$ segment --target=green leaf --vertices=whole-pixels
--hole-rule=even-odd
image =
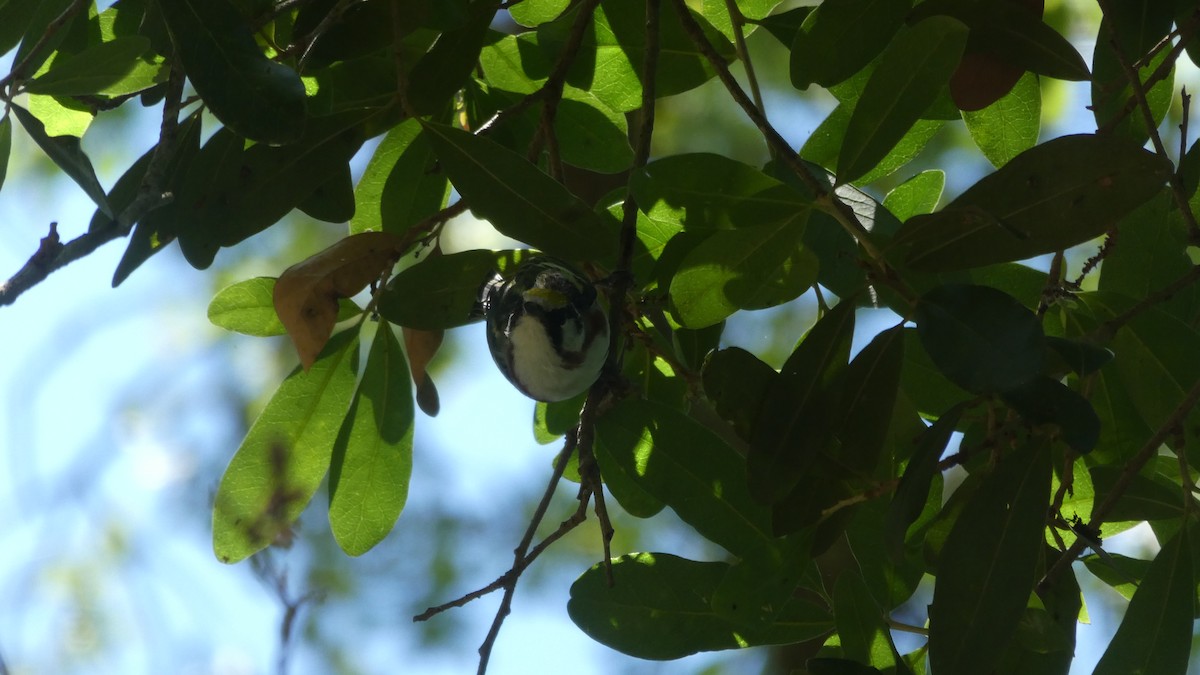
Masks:
[[[836,435],[841,445],[836,458],[862,477],[869,478],[873,475],[883,453],[895,405],[904,353],[904,334],[902,325],[878,333],[855,357],[846,368],[839,406],[843,412],[842,419],[836,421],[841,426]]]
[[[895,236],[896,247],[907,246],[907,262],[914,268],[932,271],[956,270],[996,263],[1019,260],[1070,247],[1102,234],[1113,222],[1154,196],[1165,183],[1171,164],[1137,145],[1117,137],[1086,134],[1056,138],[1020,154],[996,172],[982,179],[939,212],[909,219]]]
[[[1041,325],[1037,317],[1010,295],[986,286],[948,284],[929,291],[919,300],[914,316],[918,333],[927,353],[946,377],[966,390],[976,393],[1008,391],[1029,382],[1040,373],[1044,361],[1045,343]]]
[[[166,80],[166,73],[161,56],[148,58],[144,56],[150,49],[150,40],[140,35],[131,35],[96,44],[75,55],[57,59],[51,68],[28,83],[25,88],[29,93],[62,96],[76,96],[89,95],[118,96],[140,92]]]
[[[8,165],[10,160],[12,141],[12,122],[10,117],[6,115],[0,121],[0,186],[2,186],[6,177]]]
[[[23,74],[28,76],[39,70],[46,60],[53,54],[72,32],[71,28],[86,21],[87,12],[75,11],[65,25],[59,24],[60,30],[46,30],[72,6],[72,0],[37,0],[30,2],[22,2],[11,0],[8,5],[29,5],[29,12],[17,18],[17,26],[24,26],[24,34],[13,58],[13,64],[23,64],[29,70]],[[14,8],[14,13],[21,11]],[[0,15],[0,19],[8,18]]]
[[[1051,451],[1037,441],[1028,440],[1005,458],[972,496],[950,532],[939,557],[932,604],[929,609],[931,666],[934,673],[989,672],[1016,630],[1034,586],[1050,494]]]
[[[423,330],[437,330],[465,325],[477,319],[472,317],[472,312],[478,299],[480,288],[496,271],[503,271],[520,261],[524,252],[511,250],[498,251],[471,250],[442,256],[432,256],[402,271],[390,280],[378,304],[379,314],[389,321],[398,325]]]
[[[1159,428],[1183,401],[1187,393],[1200,378],[1200,361],[1195,358],[1197,346],[1200,342],[1200,333],[1183,322],[1156,308],[1152,308],[1140,314],[1119,330],[1112,344],[1114,351],[1121,357],[1114,360],[1122,383],[1142,417],[1151,428]],[[1200,411],[1193,410],[1188,420],[1200,419]]]
[[[414,64],[408,78],[408,87],[405,93],[409,103],[418,115],[430,115],[441,111],[450,101],[477,65],[482,47],[490,25],[500,4],[499,0],[473,0],[468,8],[469,18],[463,25],[442,33],[429,51]]]
[[[325,182],[318,186],[300,202],[295,207],[313,219],[331,223],[345,223],[353,217],[355,208],[353,178],[349,165],[339,165]]]
[[[747,440],[753,436],[754,423],[771,384],[778,375],[773,368],[749,352],[737,347],[730,347],[713,353],[704,364],[703,379],[705,394],[713,403],[718,414],[731,423],[735,432],[742,438]]]
[[[668,505],[686,522],[708,539],[737,554],[773,545],[768,509],[753,501],[746,486],[744,461],[739,454],[718,437],[682,413],[659,403],[630,398],[620,403],[601,417],[597,425],[597,435],[623,473],[634,478],[643,489]]]
[[[761,23],[765,20],[775,7],[779,5],[782,0],[741,0],[737,5],[737,10],[748,21],[743,30],[747,36]],[[725,0],[701,0],[701,14],[730,41],[734,40],[732,21],[729,15],[729,10]]]
[[[796,189],[768,176],[758,169],[720,155],[705,153],[689,153],[669,156],[652,162],[632,174],[629,187],[641,210],[653,220],[679,223],[688,230],[707,230],[759,226],[792,219],[811,204],[811,199]]]
[[[525,0],[512,6],[509,11],[514,21],[523,26],[534,27],[553,20],[559,16],[569,5],[570,0]]]
[[[861,664],[867,664],[896,673],[909,673],[908,669],[899,655],[892,641],[890,629],[883,613],[877,605],[861,575],[854,569],[849,569],[839,575],[834,590],[834,613],[843,653],[849,659]]]
[[[1133,597],[1117,631],[1094,671],[1094,675],[1114,675],[1126,673],[1153,673],[1157,675],[1185,674],[1191,649],[1195,589],[1189,526],[1184,526],[1158,553]]]
[[[801,212],[795,219],[775,224],[716,232],[698,245],[684,258],[670,285],[670,295],[675,314],[683,325],[689,328],[701,328],[718,323],[739,309],[758,309],[778,305],[798,297],[817,281],[817,257],[803,246],[803,234],[808,212]]]
[[[912,4],[906,0],[828,0],[808,15],[791,43],[789,69],[792,85],[799,89],[806,89],[813,83],[826,87],[842,82],[869,64],[888,44],[903,24],[904,18]]]
[[[1086,81],[1091,76],[1083,59],[1066,38],[1041,20],[1041,12],[1033,12],[1021,3],[1005,2],[964,2],[960,0],[925,0],[909,15],[909,21],[916,21],[935,14],[943,14],[960,20],[970,28],[970,51],[993,56],[1001,61],[1038,74],[1065,80]]]
[[[310,119],[302,138],[286,146],[274,147],[261,143],[246,148],[243,140],[228,129],[222,129],[209,138],[179,183],[173,202],[155,212],[171,219],[187,261],[200,270],[211,265],[219,248],[232,246],[275,224],[315,190],[342,173],[363,140],[357,124],[368,114],[357,111],[341,115]]]
[[[1063,361],[1071,371],[1079,375],[1088,375],[1098,370],[1111,361],[1114,355],[1112,351],[1082,340],[1075,340],[1054,336],[1046,336],[1047,344]]]
[[[996,168],[1001,167],[1019,154],[1035,146],[1039,135],[1041,119],[1041,100],[1039,80],[1036,75],[1026,72],[1017,82],[1011,91],[990,105],[978,111],[963,111],[962,116],[968,131],[979,149]]]
[[[445,204],[449,193],[449,184],[444,174],[433,170],[436,163],[432,150],[417,121],[409,119],[391,129],[372,155],[354,193],[354,215],[350,222],[350,233],[356,233],[370,230],[401,233],[421,220],[434,214]]]
[[[695,562],[664,553],[636,553],[619,557],[612,562],[613,584],[607,582],[603,564],[597,564],[584,573],[572,586],[567,609],[572,621],[594,640],[627,654],[643,659],[670,660],[700,652],[741,648],[754,645],[789,644],[814,638],[830,630],[832,622],[827,612],[810,602],[793,599],[784,609],[775,623],[763,629],[749,629],[717,615],[710,606],[709,599],[729,568],[728,564],[720,562]]]
[[[359,336],[356,328],[332,336],[321,356],[307,372],[297,368],[285,379],[252,426],[225,471],[216,493],[213,514],[213,545],[217,559],[225,563],[238,562],[269,545],[286,532],[317,490],[329,467],[334,443],[352,397],[357,369]]]
[[[854,304],[844,300],[816,323],[789,357],[778,377],[771,383],[756,420],[747,458],[751,492],[757,500],[767,504],[777,503],[791,492],[833,434],[832,425],[827,421],[836,411],[836,384],[848,361],[854,325]]]
[[[29,112],[14,104],[11,109],[25,130],[34,141],[58,167],[81,187],[84,191],[103,212],[111,218],[115,218],[115,214],[110,206],[104,189],[100,184],[90,160],[81,147],[80,139],[74,136],[48,136],[42,122]]]
[[[1082,454],[1090,452],[1099,440],[1100,420],[1089,402],[1082,395],[1053,378],[1039,375],[1029,382],[1003,393],[1003,398],[1028,421],[1034,424],[1052,423],[1059,427],[1062,439],[1075,451]]]
[[[1121,219],[1117,226],[1116,239],[1109,248],[1098,284],[1098,290],[1116,292],[1131,298],[1142,298],[1170,284],[1190,271],[1193,264],[1187,253],[1188,241],[1188,229],[1175,205],[1169,188],[1164,188],[1159,194]],[[1200,308],[1200,289],[1193,285],[1180,290],[1157,307],[1186,322],[1190,322]]]
[[[1130,521],[1163,520],[1181,517],[1183,505],[1178,487],[1151,469],[1145,469],[1131,479],[1105,517],[1105,523],[1116,523]],[[1090,470],[1097,501],[1106,501],[1113,492],[1122,472],[1116,466],[1095,466]]]
[[[874,667],[865,665],[852,660],[830,657],[815,657],[807,660],[805,666],[806,672],[812,675],[882,675],[882,671]]]
[[[134,225],[126,250],[116,268],[112,282],[114,288],[124,281],[135,269],[176,238],[175,221],[169,209],[161,207],[146,215]],[[180,121],[164,174],[162,187],[174,193],[200,149],[201,125],[201,113],[197,111]],[[148,151],[124,173],[108,195],[114,210],[123,213],[136,198],[155,149]],[[115,220],[98,210],[93,216],[89,231],[115,226]]]
[[[848,122],[844,142],[838,158],[836,173],[840,184],[853,182],[866,174],[884,158],[934,102],[947,84],[957,65],[966,43],[967,31],[963,24],[947,17],[931,17],[899,33],[884,53],[880,64],[872,74]]]
[[[907,328],[905,332],[905,358],[901,375],[901,387],[918,411],[936,417],[957,404],[970,399],[972,395],[946,378],[934,363],[922,344],[915,328]]]
[[[228,0],[159,0],[158,4],[190,81],[214,115],[231,130],[246,138],[272,144],[283,144],[299,139],[305,126],[305,88],[295,71],[266,57],[256,42],[247,22]]]
[[[1150,138],[1143,115],[1139,109],[1126,110],[1126,105],[1134,96],[1128,77],[1113,44],[1114,35],[1125,58],[1131,63],[1143,64],[1137,71],[1138,79],[1143,83],[1170,57],[1171,49],[1159,49],[1147,57],[1170,31],[1173,17],[1169,3],[1137,0],[1115,4],[1101,22],[1092,61],[1093,73],[1091,84],[1092,109],[1098,129],[1112,127],[1114,131],[1139,143],[1145,143]],[[1169,74],[1144,92],[1156,125],[1160,124],[1171,106],[1174,95],[1174,68]],[[1117,115],[1123,115],[1123,119],[1117,122]]]
[[[403,351],[390,325],[383,323],[377,331],[366,363],[363,377],[356,391],[334,447],[329,483],[329,519],[333,534],[342,550],[352,556],[361,555],[376,545],[391,531],[405,504],[412,467],[414,409],[409,371]]]
[[[580,51],[569,67],[567,83],[592,93],[617,112],[627,112],[640,107],[642,91],[640,77],[645,51],[645,4],[639,0],[603,0],[594,12],[591,30],[585,31]],[[668,3],[661,8],[659,30],[659,53],[657,65],[655,95],[660,98],[688,91],[711,79],[716,74],[683,28],[675,7]],[[538,44],[554,60],[564,47],[569,31],[578,11],[578,6],[554,21],[538,27]],[[728,62],[735,56],[733,46],[701,16],[689,11],[720,56]]]
[[[893,560],[901,558],[909,527],[919,518],[925,506],[938,463],[963,412],[963,406],[959,405],[949,410],[922,434],[914,449],[886,512],[884,527],[885,544]]]
[[[891,190],[884,200],[883,206],[902,222],[915,215],[931,213],[935,208],[941,197],[945,182],[945,173],[940,170],[926,170],[915,175]]]
[[[477,215],[486,219],[499,231],[549,253],[572,260],[608,260],[616,253],[616,227],[609,221],[601,218],[562,185],[537,169],[521,156],[489,140],[452,127],[423,122],[427,137],[451,182]]]
[[[584,391],[572,399],[547,403],[539,401],[535,404],[534,423],[533,431],[535,439],[539,444],[547,444],[553,442],[564,435],[579,423],[579,416],[588,392]]]
[[[251,336],[264,337],[284,335],[286,330],[278,318],[273,301],[273,292],[276,279],[271,277],[257,277],[230,285],[217,293],[209,304],[207,315],[210,322],[221,328]],[[362,310],[349,299],[342,299],[339,304],[338,321],[348,320],[361,314]]]

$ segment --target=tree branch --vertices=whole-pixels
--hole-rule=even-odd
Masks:
[[[1157,455],[1159,447],[1177,430],[1200,400],[1200,382],[1196,382],[1160,427],[1143,445],[1135,456],[1125,465],[1110,491],[1101,502],[1094,507],[1091,518],[1086,527],[1088,531],[1099,532],[1105,516],[1109,513],[1147,462]],[[1055,561],[1039,582],[1037,588],[1039,594],[1044,593],[1057,577],[1090,545],[1083,538],[1077,537],[1073,544]]]
[[[10,305],[22,294],[45,279],[52,273],[90,254],[103,245],[113,240],[127,236],[134,225],[152,211],[168,203],[173,196],[162,191],[167,167],[175,152],[174,143],[178,128],[178,115],[180,111],[184,76],[177,66],[173,65],[168,81],[160,127],[159,140],[152,153],[137,196],[118,216],[116,220],[81,235],[65,244],[59,244],[57,232],[52,224],[49,236],[43,239],[37,250],[17,272],[5,282],[0,283],[0,306]]]

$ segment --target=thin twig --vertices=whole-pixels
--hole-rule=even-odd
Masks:
[[[5,282],[0,283],[0,306],[12,304],[20,295],[44,280],[52,273],[90,254],[103,245],[113,240],[127,236],[134,225],[152,211],[168,203],[173,196],[162,191],[166,170],[176,150],[174,142],[178,127],[178,116],[181,104],[183,73],[173,65],[164,99],[159,138],[147,166],[137,197],[118,216],[116,220],[81,235],[65,244],[56,246],[50,255],[44,241],[22,267]]]
[[[1166,58],[1147,78],[1143,84],[1144,89],[1148,90],[1161,81],[1167,78],[1173,71],[1175,63],[1184,50],[1187,43],[1193,36],[1200,22],[1200,14],[1193,14],[1191,18],[1179,27],[1178,31],[1179,41],[1174,45]],[[1108,133],[1137,108],[1139,104],[1136,93],[1131,93],[1120,110],[1109,120],[1098,129],[1098,133]],[[1170,35],[1163,40],[1169,41]]]
[[[557,461],[551,478],[522,539],[514,551],[514,563],[503,585],[504,593],[500,604],[486,638],[479,648],[480,661],[477,672],[482,675],[486,672],[491,653],[503,622],[511,610],[511,602],[522,571],[525,570],[527,554],[537,530],[547,511],[558,483],[564,472],[571,456],[577,449],[577,437],[575,433],[568,433],[564,448]]]
[[[1137,101],[1150,139],[1158,155],[1169,162],[1170,158],[1154,120],[1153,112],[1147,99],[1146,90],[1137,71],[1131,64],[1113,28],[1110,43],[1119,63],[1125,73]],[[1200,236],[1200,227],[1191,208],[1187,194],[1177,172],[1173,172],[1167,177],[1175,201],[1193,237]],[[1105,16],[1113,16],[1109,0],[1097,0]],[[1172,63],[1169,60],[1163,63]]]
[[[1200,400],[1200,382],[1196,382],[1187,393],[1179,404],[1151,437],[1143,445],[1135,456],[1126,463],[1112,488],[1101,502],[1093,508],[1090,521],[1086,526],[1088,531],[1099,532],[1105,517],[1112,509],[1144,466],[1156,455],[1160,446],[1177,430]],[[1043,593],[1054,581],[1090,544],[1081,537],[1077,537],[1075,541],[1054,563],[1042,578],[1037,587],[1039,594]]]
[[[535,103],[553,98],[561,98],[563,86],[570,67],[574,62],[580,48],[589,23],[600,0],[584,0],[579,6],[579,14],[573,23],[562,51],[546,81],[538,90],[524,97],[511,106],[498,112],[480,126],[475,133],[480,135],[488,133],[498,124],[523,112]]]
[[[1102,339],[1108,339],[1121,327],[1143,312],[1171,298],[1179,292],[1200,280],[1200,266],[1194,266],[1166,286],[1146,296],[1140,301],[1125,311],[1102,324],[1092,334]]]
[[[700,53],[708,61],[731,96],[760,131],[770,148],[814,195],[814,206],[831,215],[861,246],[876,269],[879,280],[890,285],[908,302],[915,303],[916,294],[903,282],[887,264],[882,252],[875,244],[868,229],[860,222],[851,208],[823,185],[804,164],[786,141],[771,124],[762,111],[740,87],[724,60],[709,41],[703,30],[692,16],[685,0],[673,0],[681,25]]]
[[[758,109],[766,113],[765,105],[753,65],[751,61],[745,39],[744,30],[747,20],[734,0],[725,0],[726,9],[729,15],[734,39],[735,50],[745,69],[747,81],[755,104]],[[774,148],[769,146],[773,156],[775,154]]]

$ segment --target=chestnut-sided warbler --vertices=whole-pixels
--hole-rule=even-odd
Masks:
[[[564,400],[579,394],[595,382],[606,359],[609,346],[609,327],[607,313],[592,282],[566,262],[549,256],[539,255],[521,262],[509,278],[496,274],[481,287],[478,309],[486,320],[488,345],[497,366],[515,387],[533,399],[547,402]]]

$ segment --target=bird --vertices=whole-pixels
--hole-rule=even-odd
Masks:
[[[552,402],[570,399],[587,389],[598,379],[609,352],[609,326],[608,313],[594,284],[571,264],[549,255],[537,254],[522,260],[508,277],[496,271],[481,285],[475,312],[485,319],[488,347],[498,368],[519,391],[537,401]]]

